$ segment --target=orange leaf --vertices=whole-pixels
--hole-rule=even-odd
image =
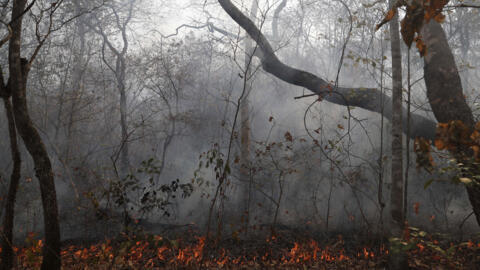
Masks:
[[[427,48],[425,44],[421,38],[419,37],[417,37],[416,40],[416,46],[419,52],[422,57],[426,55],[427,51]]]
[[[476,145],[472,145],[474,146],[471,146],[471,148],[474,152],[474,156],[477,160],[479,158],[480,148],[480,147]]]
[[[393,10],[389,10],[385,16],[381,23],[380,23],[376,26],[376,30],[377,30],[383,26],[385,24],[391,20],[392,20],[396,13],[396,11],[392,9]]]
[[[441,14],[439,14],[435,16],[434,19],[436,21],[440,23],[443,23],[445,20],[445,15]]]
[[[414,40],[415,30],[413,25],[406,19],[408,18],[404,18],[401,22],[401,30],[402,38],[406,45],[410,48]]]
[[[434,142],[435,143],[435,147],[439,150],[444,150],[446,148],[445,143],[442,139],[438,138],[436,138]]]
[[[394,17],[396,12],[394,11],[396,10],[389,10],[386,15],[385,18],[385,20],[390,21]]]
[[[470,137],[473,141],[477,141],[480,137],[480,132],[477,130],[475,130],[470,136]]]

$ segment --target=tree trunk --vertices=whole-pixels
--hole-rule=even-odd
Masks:
[[[14,211],[17,191],[21,174],[21,156],[18,147],[16,130],[13,112],[12,105],[8,97],[3,98],[8,124],[11,152],[13,163],[13,167],[10,179],[10,183],[5,208],[5,214],[3,224],[3,236],[1,245],[2,249],[1,258],[2,264],[0,269],[5,270],[13,268],[14,264],[13,237],[14,215]]]
[[[400,44],[398,16],[397,11],[396,14],[390,22],[390,37],[391,45],[392,67],[392,135],[392,172],[391,203],[391,217],[393,221],[396,232],[400,236],[404,221],[403,212],[403,169],[402,118],[402,58]],[[393,1],[389,0],[390,7],[393,7]]]
[[[403,162],[402,111],[402,59],[400,43],[398,16],[397,11],[390,23],[390,38],[392,62],[392,132],[391,130],[392,142],[391,186],[390,205],[391,220],[390,227],[390,237],[402,238],[402,230],[404,225],[403,202]],[[392,242],[390,246],[389,265],[389,269],[403,269],[408,268],[406,253],[400,248],[393,247]],[[394,1],[390,0],[389,3],[391,9]]]
[[[278,28],[278,23],[281,11],[285,8],[288,0],[282,0],[282,1],[277,7],[274,12],[274,15],[272,21],[272,33],[274,41],[275,46],[276,44],[277,46],[280,41],[280,38]]]
[[[465,99],[459,73],[450,47],[444,31],[440,24],[433,20],[422,28],[422,36],[427,47],[427,53],[424,58],[424,75],[427,88],[427,95],[434,114],[438,121],[442,123],[447,123],[454,120],[461,120],[471,130],[473,130],[475,123],[472,112]],[[471,204],[478,224],[480,225],[480,184],[475,181],[466,186],[467,192]]]
[[[9,86],[12,92],[14,117],[17,129],[27,149],[34,161],[36,176],[39,180],[44,216],[45,236],[46,240],[43,250],[43,256],[42,269],[47,270],[51,270],[60,269],[61,265],[60,250],[60,231],[58,219],[58,211],[54,177],[50,160],[44,144],[38,132],[35,128],[28,112],[26,97],[26,88],[28,73],[28,63],[25,59],[21,59],[21,41],[23,14],[27,0],[17,0],[13,2],[12,15],[13,21],[11,25],[12,31],[12,35],[9,45]]]
[[[118,84],[119,84],[118,88],[120,95],[120,113],[121,135],[122,135],[120,163],[121,163],[121,178],[125,178],[129,171],[129,163],[130,165],[129,156],[129,147],[128,136],[127,113],[127,100],[124,82],[125,78],[122,75],[118,80]],[[122,74],[125,74],[124,66]]]
[[[43,258],[42,269],[48,270],[53,269],[60,269],[61,262],[60,259],[60,229],[59,225],[56,192],[54,180],[54,176],[50,160],[44,144],[40,136],[34,126],[27,109],[25,80],[18,86],[14,88],[13,95],[13,100],[15,120],[18,131],[23,140],[28,151],[33,159],[35,167],[35,174],[39,181],[43,208],[44,212],[45,245],[43,249]]]
[[[129,158],[129,150],[127,114],[127,104],[126,81],[126,56],[128,51],[129,45],[127,31],[127,27],[133,16],[135,0],[129,1],[129,8],[126,17],[121,21],[116,7],[112,6],[112,11],[115,17],[116,25],[121,35],[122,45],[121,49],[117,49],[103,29],[99,21],[97,19],[97,25],[93,25],[89,23],[86,24],[103,38],[102,60],[114,74],[116,79],[117,89],[120,95],[120,124],[121,128],[120,157],[120,170],[119,177],[122,179],[128,175],[130,163]],[[106,45],[113,54],[115,58],[115,67],[112,67],[105,57],[105,47]]]
[[[84,17],[79,17],[77,23],[75,33],[79,40],[77,48],[74,43],[72,49],[74,53],[74,66],[72,72],[72,84],[71,89],[72,93],[71,104],[69,114],[69,118],[66,131],[66,144],[63,158],[67,164],[69,164],[71,152],[75,151],[73,148],[75,135],[74,132],[75,116],[77,109],[78,102],[83,91],[83,77],[85,70],[85,57],[87,48],[86,47],[86,26],[84,22]],[[76,14],[81,14],[81,6],[79,1],[75,1],[75,10]],[[60,125],[59,121],[58,125]]]
[[[245,92],[244,97],[240,104],[240,161],[240,181],[244,187],[244,208],[244,214],[245,218],[244,223],[244,231],[246,235],[248,231],[250,212],[250,205],[252,193],[252,180],[250,176],[250,168],[251,164],[250,155],[250,149],[251,145],[250,136],[250,111],[249,96],[252,89],[252,76],[253,74],[252,69],[254,49],[251,39],[247,37],[245,40],[245,45],[244,74]],[[250,17],[253,21],[257,15],[258,7],[258,0],[254,0],[252,3],[252,7],[250,13]]]

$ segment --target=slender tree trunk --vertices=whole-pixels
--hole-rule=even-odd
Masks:
[[[79,39],[79,44],[77,49],[74,43],[73,45],[74,57],[74,65],[72,73],[72,94],[70,110],[69,115],[69,119],[66,132],[67,140],[65,148],[64,160],[68,164],[70,160],[70,153],[72,152],[72,148],[74,144],[74,132],[75,116],[77,108],[77,104],[79,97],[83,90],[83,76],[85,68],[84,64],[85,60],[84,59],[86,52],[86,26],[84,22],[84,18],[80,17],[78,20],[76,29],[75,34]],[[75,8],[76,14],[81,14],[81,7],[79,2],[75,0]]]
[[[392,159],[391,176],[392,182],[390,200],[390,209],[391,217],[390,232],[392,237],[401,238],[404,224],[403,203],[403,174],[403,142],[402,137],[403,133],[403,122],[402,118],[403,114],[402,97],[402,57],[401,52],[399,31],[398,12],[390,22],[390,35],[392,63]],[[394,243],[390,243],[389,269],[404,269],[408,268],[406,253]],[[394,0],[389,0],[389,5],[391,9],[394,4]]]
[[[120,178],[124,178],[129,172],[130,163],[129,158],[128,125],[127,120],[127,104],[126,81],[126,56],[128,51],[129,45],[127,33],[127,27],[133,16],[133,7],[135,3],[135,0],[129,2],[129,9],[128,13],[122,22],[121,21],[117,10],[112,7],[112,11],[115,16],[118,29],[120,31],[123,44],[122,49],[117,49],[111,42],[101,26],[97,27],[90,25],[94,30],[96,32],[102,36],[104,40],[104,46],[106,45],[115,56],[115,68],[111,67],[105,58],[104,50],[103,53],[103,60],[112,71],[116,77],[117,89],[120,95],[120,124],[121,128],[120,171]]]
[[[240,108],[240,117],[241,121],[240,126],[240,135],[241,139],[240,154],[240,159],[241,163],[240,168],[240,180],[241,184],[244,188],[244,192],[243,199],[244,208],[245,224],[244,230],[247,234],[249,224],[250,208],[250,204],[252,193],[252,187],[250,179],[250,168],[251,164],[250,155],[250,133],[249,104],[248,93],[242,102],[241,101]],[[252,89],[247,89],[248,92]]]
[[[44,214],[45,237],[46,239],[43,251],[43,256],[42,269],[47,270],[51,270],[60,269],[61,265],[60,250],[60,230],[58,218],[58,211],[54,177],[50,160],[44,144],[29,115],[27,106],[26,93],[26,87],[29,67],[27,61],[21,58],[21,40],[23,13],[26,6],[27,0],[16,0],[13,2],[12,15],[13,21],[11,25],[12,29],[12,35],[9,45],[9,70],[10,78],[9,83],[12,94],[14,117],[17,129],[28,151],[32,157],[34,162],[36,176],[39,181]]]
[[[280,42],[280,38],[278,28],[278,23],[280,14],[285,7],[287,3],[288,0],[282,0],[282,1],[277,7],[274,12],[274,15],[272,21],[272,28],[273,42],[276,46]]]
[[[245,38],[245,48],[244,71],[245,95],[240,104],[240,137],[241,141],[240,158],[241,162],[240,173],[240,181],[244,186],[244,200],[243,198],[244,206],[245,223],[244,230],[246,235],[248,231],[250,212],[250,205],[252,194],[252,180],[250,176],[250,165],[251,167],[250,152],[251,145],[250,136],[251,132],[250,123],[250,108],[249,95],[252,90],[252,85],[251,78],[253,74],[252,68],[254,48],[252,44],[252,40],[249,38]],[[250,18],[254,21],[257,14],[258,8],[258,0],[254,0],[252,3],[252,7],[250,13]]]
[[[118,80],[119,85],[118,89],[120,94],[120,118],[122,141],[121,148],[122,146],[120,159],[121,167],[121,178],[126,177],[127,173],[128,175],[130,161],[129,160],[129,148],[128,135],[127,112],[127,99],[124,82],[124,76],[121,76]],[[124,69],[122,74],[124,74]]]
[[[129,148],[128,135],[127,112],[127,103],[126,84],[125,86],[126,78],[126,70],[125,55],[127,51],[128,47],[128,43],[126,37],[126,28],[122,28],[121,30],[124,37],[124,45],[123,49],[121,53],[116,52],[116,70],[115,74],[117,82],[117,88],[119,92],[120,96],[120,114],[121,136],[122,140],[121,145],[120,161],[121,165],[121,176],[122,178],[126,177],[129,172],[130,161],[129,160]]]
[[[18,147],[15,123],[12,106],[12,105],[8,97],[3,98],[8,124],[11,152],[13,163],[13,168],[10,179],[10,183],[5,208],[5,214],[3,224],[3,230],[1,246],[2,248],[1,258],[2,264],[0,269],[5,270],[13,268],[14,264],[13,237],[14,213],[16,198],[21,172],[21,156]]]
[[[398,15],[396,15],[390,22],[390,36],[391,44],[392,66],[392,168],[391,209],[391,217],[397,228],[402,229],[404,220],[403,213],[403,153],[402,132],[403,128],[402,111],[402,65],[399,30]],[[389,1],[391,7],[394,1]]]

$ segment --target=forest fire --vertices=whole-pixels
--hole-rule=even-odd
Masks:
[[[480,48],[480,6],[472,1],[421,0],[409,1],[178,0],[3,0],[0,11],[0,119],[0,270],[18,269],[404,269],[480,269]]]
[[[70,245],[62,249],[61,254],[64,267],[68,269],[102,269],[108,265],[116,269],[123,269],[124,267],[146,269],[170,268],[195,269],[202,268],[219,269],[223,268],[232,269],[247,267],[255,269],[288,269],[305,266],[315,269],[335,269],[348,267],[361,266],[367,269],[384,266],[389,252],[384,245],[353,248],[345,244],[340,236],[336,243],[329,245],[324,245],[313,239],[308,239],[291,243],[282,240],[282,237],[274,238],[269,238],[242,251],[237,250],[239,245],[224,244],[220,247],[208,246],[206,237],[198,236],[190,240],[186,239],[168,240],[160,236],[153,236],[149,235],[142,239],[126,238],[121,241],[117,240],[111,240],[83,247]],[[410,243],[404,243],[413,247],[408,251],[410,264],[417,269],[426,269],[435,263],[457,269],[462,269],[465,258],[473,258],[474,254],[480,250],[480,242],[471,241],[457,244],[450,243],[448,250],[436,245],[437,240],[427,241],[417,239]],[[18,256],[18,267],[27,269],[40,267],[42,258],[41,253],[44,241],[29,239],[30,246],[14,249]],[[437,261],[430,261],[433,257]]]

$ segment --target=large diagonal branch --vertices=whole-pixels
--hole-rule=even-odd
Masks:
[[[218,0],[218,1],[227,14],[255,40],[261,53],[256,54],[261,60],[262,66],[265,71],[286,82],[294,85],[306,88],[321,97],[322,99],[338,105],[358,107],[373,112],[380,113],[382,109],[382,100],[384,105],[384,116],[390,121],[392,117],[391,98],[374,88],[361,88],[337,87],[323,79],[309,72],[290,67],[279,60],[267,39],[253,22],[247,17],[229,0]],[[411,128],[410,133],[411,137],[421,137],[433,139],[435,135],[436,126],[436,122],[417,114],[412,114],[411,119]],[[405,115],[407,109],[403,108]],[[406,131],[406,123],[403,130]]]

